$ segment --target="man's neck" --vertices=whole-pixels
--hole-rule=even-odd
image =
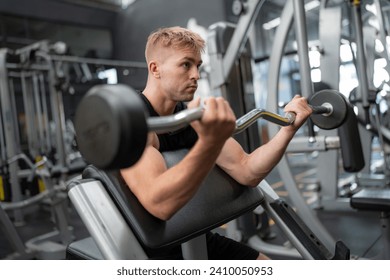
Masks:
[[[161,116],[165,116],[173,114],[175,108],[178,102],[167,99],[164,94],[156,90],[152,90],[147,88],[142,93],[146,96],[156,112]]]

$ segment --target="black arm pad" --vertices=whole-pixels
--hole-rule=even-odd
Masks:
[[[152,249],[164,248],[182,243],[221,225],[257,207],[264,199],[260,189],[245,187],[239,184],[218,167],[214,168],[203,182],[195,196],[180,210],[169,220],[165,222],[153,216],[145,210],[120,177],[118,172],[107,173],[97,169],[93,166],[88,166],[83,173],[83,178],[90,178],[100,180],[106,188],[111,197],[118,207],[129,225],[143,246]],[[180,151],[168,152],[163,154],[169,168],[170,167],[180,161],[186,154],[189,150],[178,150]],[[147,170],[144,175],[147,176]]]

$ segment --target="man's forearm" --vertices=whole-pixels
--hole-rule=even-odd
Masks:
[[[250,185],[256,185],[267,176],[278,163],[281,159],[284,154],[289,143],[294,136],[294,132],[290,130],[285,130],[282,128],[271,140],[258,148],[251,153],[247,159],[245,169],[249,171],[248,180],[250,181]]]

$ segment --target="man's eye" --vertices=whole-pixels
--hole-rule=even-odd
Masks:
[[[190,67],[190,63],[185,63],[183,65],[185,68],[189,68]]]

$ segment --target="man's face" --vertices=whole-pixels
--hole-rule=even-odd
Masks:
[[[162,53],[162,58],[160,61],[160,84],[163,90],[168,96],[170,98],[175,101],[189,101],[193,99],[195,91],[197,90],[197,82],[199,79],[199,68],[202,62],[200,53],[189,49],[180,50],[176,49],[165,49]]]

